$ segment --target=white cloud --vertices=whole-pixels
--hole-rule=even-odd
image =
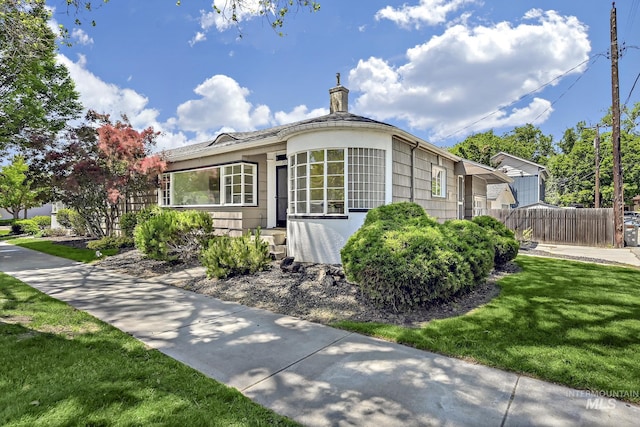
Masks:
[[[404,28],[408,28],[413,27],[417,29],[423,24],[432,25],[430,26],[446,23],[448,14],[455,12],[467,4],[478,2],[475,0],[420,0],[419,5],[411,6],[405,3],[399,8],[387,6],[376,13],[375,18],[377,20],[387,19]]]
[[[206,40],[206,34],[202,32],[197,32],[195,36],[189,41],[189,45],[193,47],[194,45],[198,43]]]
[[[90,45],[94,43],[94,40],[83,30],[79,28],[74,28],[72,31],[71,35],[72,39],[76,41],[77,44],[84,45]]]
[[[121,88],[114,84],[106,83],[87,69],[86,56],[80,55],[75,63],[64,55],[58,55],[57,59],[59,63],[65,65],[75,83],[76,89],[80,95],[80,100],[86,109],[91,109],[101,113],[108,113],[115,119],[119,119],[122,114],[126,114],[133,127],[140,130],[149,127],[163,133],[158,139],[157,150],[180,146],[197,141],[190,141],[182,131],[172,132],[171,123],[162,123],[158,121],[159,111],[148,107],[149,99],[129,88]]]
[[[259,15],[263,7],[260,0],[245,0],[234,10],[230,7],[230,3],[226,0],[214,0],[212,4],[212,10],[208,11],[200,10],[200,25],[203,31],[207,31],[211,28],[215,27],[218,31],[222,32],[243,21],[249,20]]]
[[[551,113],[550,102],[538,97],[527,106],[509,110],[505,109],[526,94],[536,90],[588,58],[590,47],[586,26],[573,17],[561,16],[556,12],[532,10],[526,14],[523,22],[516,26],[505,21],[491,26],[471,26],[459,24],[446,29],[442,35],[433,37],[425,43],[406,50],[406,63],[396,66],[381,58],[372,57],[359,63],[349,74],[350,87],[361,94],[355,102],[355,109],[383,120],[392,118],[404,120],[413,128],[429,130],[434,139],[443,138],[463,128],[476,131],[505,126],[515,126],[535,121],[540,124]],[[584,69],[583,65],[570,73],[581,73]],[[500,113],[490,114],[500,109]]]
[[[255,107],[246,99],[249,94],[249,89],[240,86],[234,79],[224,75],[214,75],[195,88],[194,92],[201,98],[187,101],[178,106],[177,111],[178,117],[176,123],[181,129],[196,132],[226,126],[242,130],[251,130],[269,124],[269,108],[263,105]]]
[[[329,110],[325,108],[319,108],[309,111],[307,106],[303,105],[295,106],[292,111],[288,112],[279,111],[274,114],[275,123],[280,125],[281,124],[286,124],[307,119],[321,116],[329,114]]]

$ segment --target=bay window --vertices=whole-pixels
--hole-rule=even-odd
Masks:
[[[348,209],[364,210],[385,204],[385,173],[384,150],[363,148],[351,148],[347,149],[325,149],[302,151],[289,156],[289,215],[344,215]]]

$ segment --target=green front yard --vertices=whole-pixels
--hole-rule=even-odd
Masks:
[[[615,391],[620,392],[634,402],[640,401],[640,270],[559,260],[519,256],[516,261],[524,271],[503,278],[499,283],[502,289],[500,296],[484,306],[465,316],[434,321],[419,330],[381,324],[342,322],[336,323],[338,327],[431,351],[466,359],[581,389]]]
[[[223,385],[143,344],[132,337],[66,304],[51,298],[5,274],[0,272],[0,358],[2,365],[0,372],[0,426],[102,425],[251,426],[298,425],[252,402],[236,390]]]
[[[4,239],[9,243],[26,248],[56,256],[65,258],[80,262],[88,263],[99,259],[95,250],[75,248],[55,243],[49,240],[30,237],[25,237],[23,238],[18,238]],[[103,256],[109,256],[114,255],[119,251],[116,249],[107,249],[102,251],[101,250]]]

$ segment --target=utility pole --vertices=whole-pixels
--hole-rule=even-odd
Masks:
[[[620,116],[619,93],[618,60],[617,23],[615,3],[613,1],[610,20],[611,30],[611,67],[612,71],[611,75],[612,79],[612,134],[613,156],[613,170],[614,192],[613,204],[614,224],[614,247],[619,248],[624,247],[623,212],[623,187],[620,146]]]
[[[595,201],[594,208],[600,208],[600,142],[599,123],[596,127],[596,136],[594,141],[595,149]]]

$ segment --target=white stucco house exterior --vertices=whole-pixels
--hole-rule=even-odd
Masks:
[[[330,114],[264,130],[220,134],[214,140],[174,149],[164,153],[168,168],[161,178],[158,200],[160,206],[207,210],[214,216],[214,226],[235,234],[257,228],[286,230],[287,254],[301,262],[340,263],[340,250],[349,238],[362,224],[369,209],[392,202],[411,201],[419,204],[440,221],[473,216],[473,208],[467,205],[479,197],[486,201],[486,183],[507,183],[512,181],[506,175],[485,166],[478,167],[397,127],[348,112],[348,89],[339,84],[330,90]]]

